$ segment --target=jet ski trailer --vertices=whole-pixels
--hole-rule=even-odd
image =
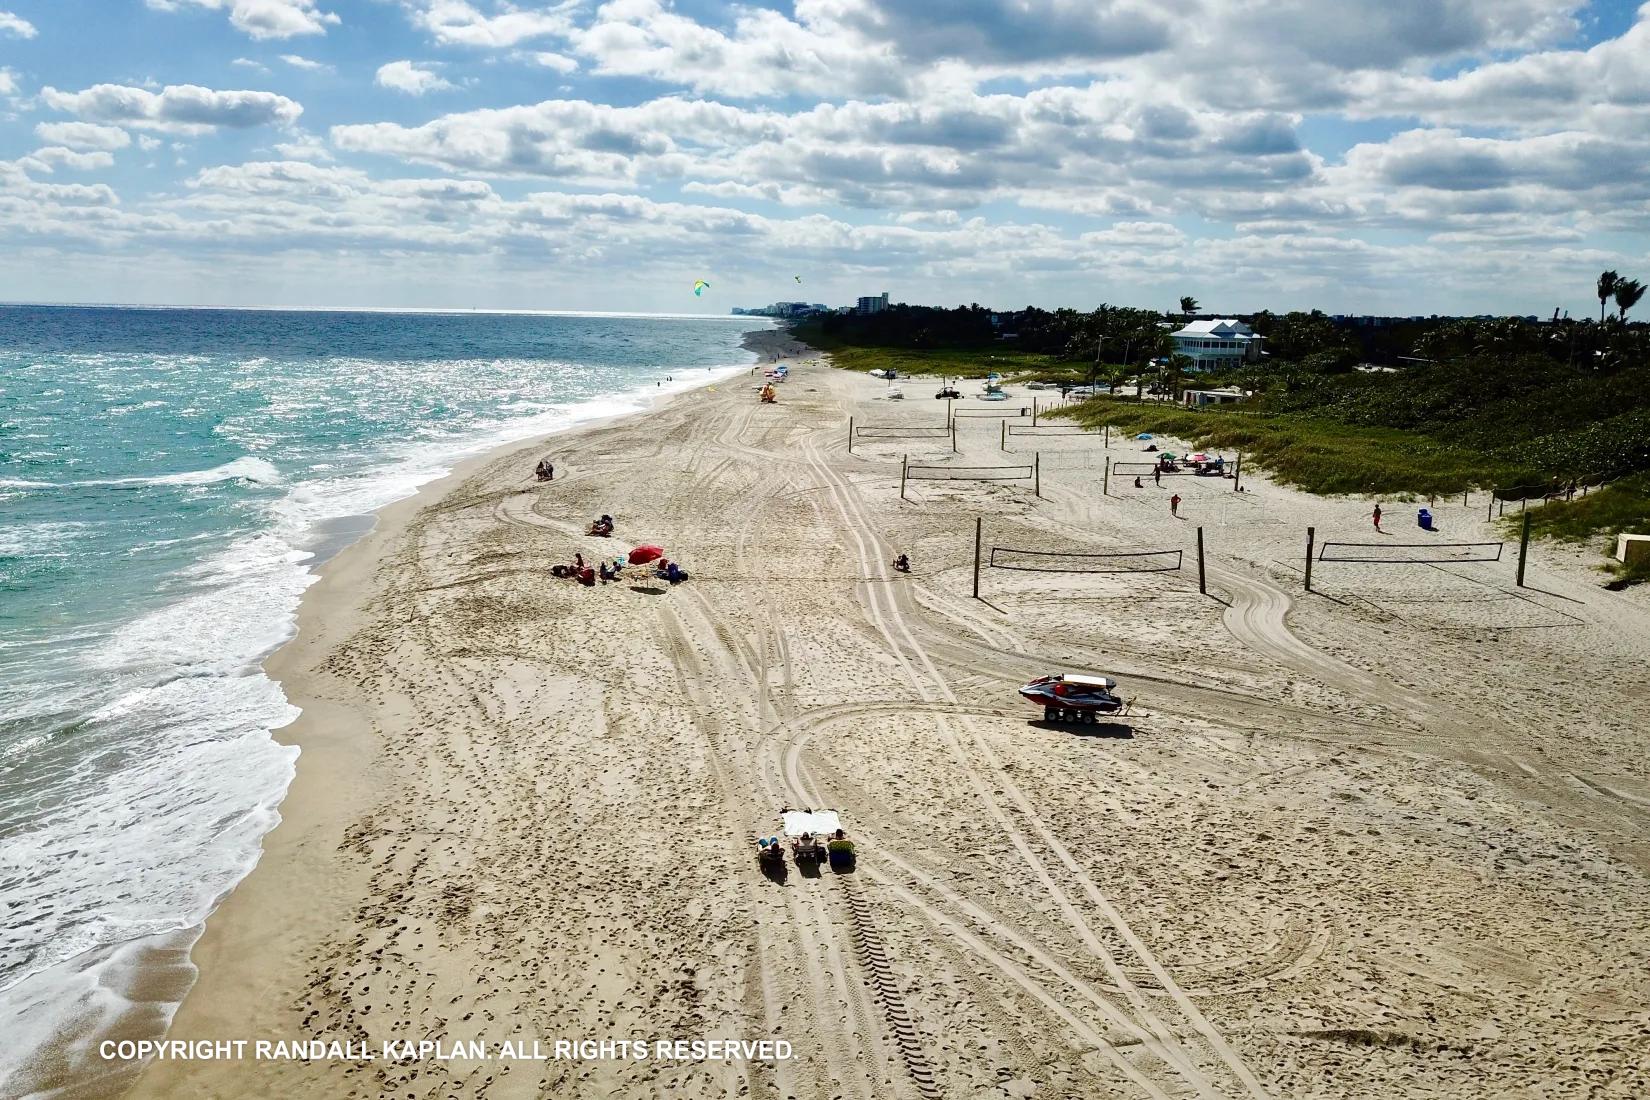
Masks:
[[[1103,716],[1125,712],[1126,704],[1115,692],[1117,683],[1108,677],[1068,674],[1054,674],[1033,680],[1019,689],[1019,694],[1029,702],[1043,707],[1045,721],[1094,723]]]

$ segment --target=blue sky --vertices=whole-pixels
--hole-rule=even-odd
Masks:
[[[1220,310],[1322,308],[1334,312],[1592,312],[1591,281],[1605,266],[1650,277],[1650,5],[1539,0],[810,0],[765,5],[653,0],[549,3],[437,0],[0,0],[0,300],[705,311],[799,296],[833,303],[888,289],[896,300],[1089,307],[1104,301],[1165,308],[1185,292]]]

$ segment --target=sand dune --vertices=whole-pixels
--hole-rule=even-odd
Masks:
[[[767,1098],[1641,1096],[1650,1092],[1650,769],[1645,752],[1650,622],[1642,595],[1602,592],[1573,558],[1542,549],[1521,591],[1509,562],[1411,566],[1325,565],[1302,592],[1303,535],[1368,542],[1367,503],[1317,500],[1248,474],[1249,493],[1203,478],[1100,494],[1104,460],[1139,461],[1139,443],[1049,432],[1017,434],[1005,456],[996,419],[962,420],[957,457],[935,438],[846,442],[846,423],[934,423],[945,414],[919,383],[894,404],[882,384],[799,358],[777,405],[761,406],[743,381],[683,396],[651,414],[492,456],[390,513],[307,594],[300,635],[271,665],[305,716],[285,734],[304,747],[298,777],[261,865],[216,913],[194,953],[203,973],[172,1028],[177,1037],[786,1039],[796,1057],[772,1063],[638,1060],[158,1063],[138,1082],[138,1096]],[[752,850],[784,804],[837,807],[861,848],[855,873],[763,877]],[[1071,550],[1188,550],[1180,571],[1090,576],[985,570],[981,602],[970,598],[975,517],[993,546]],[[1094,728],[1047,726],[1013,691],[1028,676],[1064,668],[1111,673],[1133,699],[1132,715]],[[654,541],[693,574],[679,588],[640,579],[589,589],[548,577],[550,565]],[[1025,482],[912,482],[899,500],[900,457],[978,466],[1022,461],[1041,450],[1042,498]],[[1438,504],[1445,539],[1490,538],[1479,502]],[[1192,545],[1201,525],[1209,552],[1208,595],[1199,595]],[[542,451],[556,454],[557,481],[534,486],[527,476]],[[619,519],[612,542],[580,533],[602,511]],[[916,565],[907,577],[887,565],[902,550]]]

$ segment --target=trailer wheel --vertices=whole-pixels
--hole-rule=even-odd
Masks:
[[[1054,707],[1045,706],[1044,711],[1044,722],[1053,722],[1057,721],[1057,712]]]

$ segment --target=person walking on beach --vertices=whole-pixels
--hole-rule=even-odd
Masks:
[[[1381,532],[1382,509],[1377,502],[1371,515],[1374,528],[1377,532]]]
[[[1171,516],[1178,518],[1178,506],[1181,501],[1181,497],[1177,494],[1173,494],[1170,499]]]
[[[1154,467],[1154,485],[1159,486],[1161,485],[1161,466]]]

